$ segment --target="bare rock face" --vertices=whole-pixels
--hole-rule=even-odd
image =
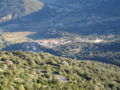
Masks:
[[[42,10],[43,4],[43,3],[37,0],[0,0],[0,22],[3,22],[16,18],[27,15],[40,10],[41,8]]]

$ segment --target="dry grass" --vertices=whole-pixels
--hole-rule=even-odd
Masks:
[[[10,42],[14,43],[18,43],[28,41],[32,40],[27,37],[27,36],[31,34],[34,34],[36,32],[7,32],[2,35],[4,36],[2,36],[4,40]]]

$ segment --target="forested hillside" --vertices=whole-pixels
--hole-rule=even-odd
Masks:
[[[74,43],[74,42],[70,44],[60,46],[54,49],[59,52],[60,55],[76,59],[80,60],[79,59],[87,60],[85,59],[89,60],[93,60],[103,62],[114,64],[120,66],[120,40],[116,40],[116,41],[104,43],[84,43],[86,42]]]
[[[119,90],[120,88],[120,68],[116,66],[108,64],[101,63],[92,61],[79,61],[66,58],[59,57],[55,56],[45,53],[22,52],[21,51],[9,52],[7,52],[3,51],[1,52],[0,53],[0,89],[3,90],[28,90],[32,89],[39,90],[37,89],[44,90],[51,90],[49,89],[56,90]]]

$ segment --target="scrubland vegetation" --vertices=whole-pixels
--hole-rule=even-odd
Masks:
[[[25,52],[20,51],[10,52],[3,51],[1,52],[0,53],[0,89],[3,90],[15,90],[13,89],[22,90],[37,90],[35,89],[44,90],[50,89],[55,90],[108,90],[110,89],[115,90],[119,90],[120,88],[120,68],[116,66],[108,64],[101,63],[92,61],[79,61],[66,58],[59,57],[55,56],[45,53],[41,53]]]

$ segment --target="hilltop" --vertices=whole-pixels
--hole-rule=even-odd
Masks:
[[[110,90],[108,89],[115,90],[119,90],[120,88],[120,67],[115,66],[113,65],[101,63],[93,61],[80,61],[54,56],[50,54],[44,53],[22,52],[21,51],[9,52],[1,51],[3,52],[0,52],[0,89],[3,90],[15,90],[13,89],[22,90],[37,89],[44,90],[48,89],[57,90],[101,90]]]

